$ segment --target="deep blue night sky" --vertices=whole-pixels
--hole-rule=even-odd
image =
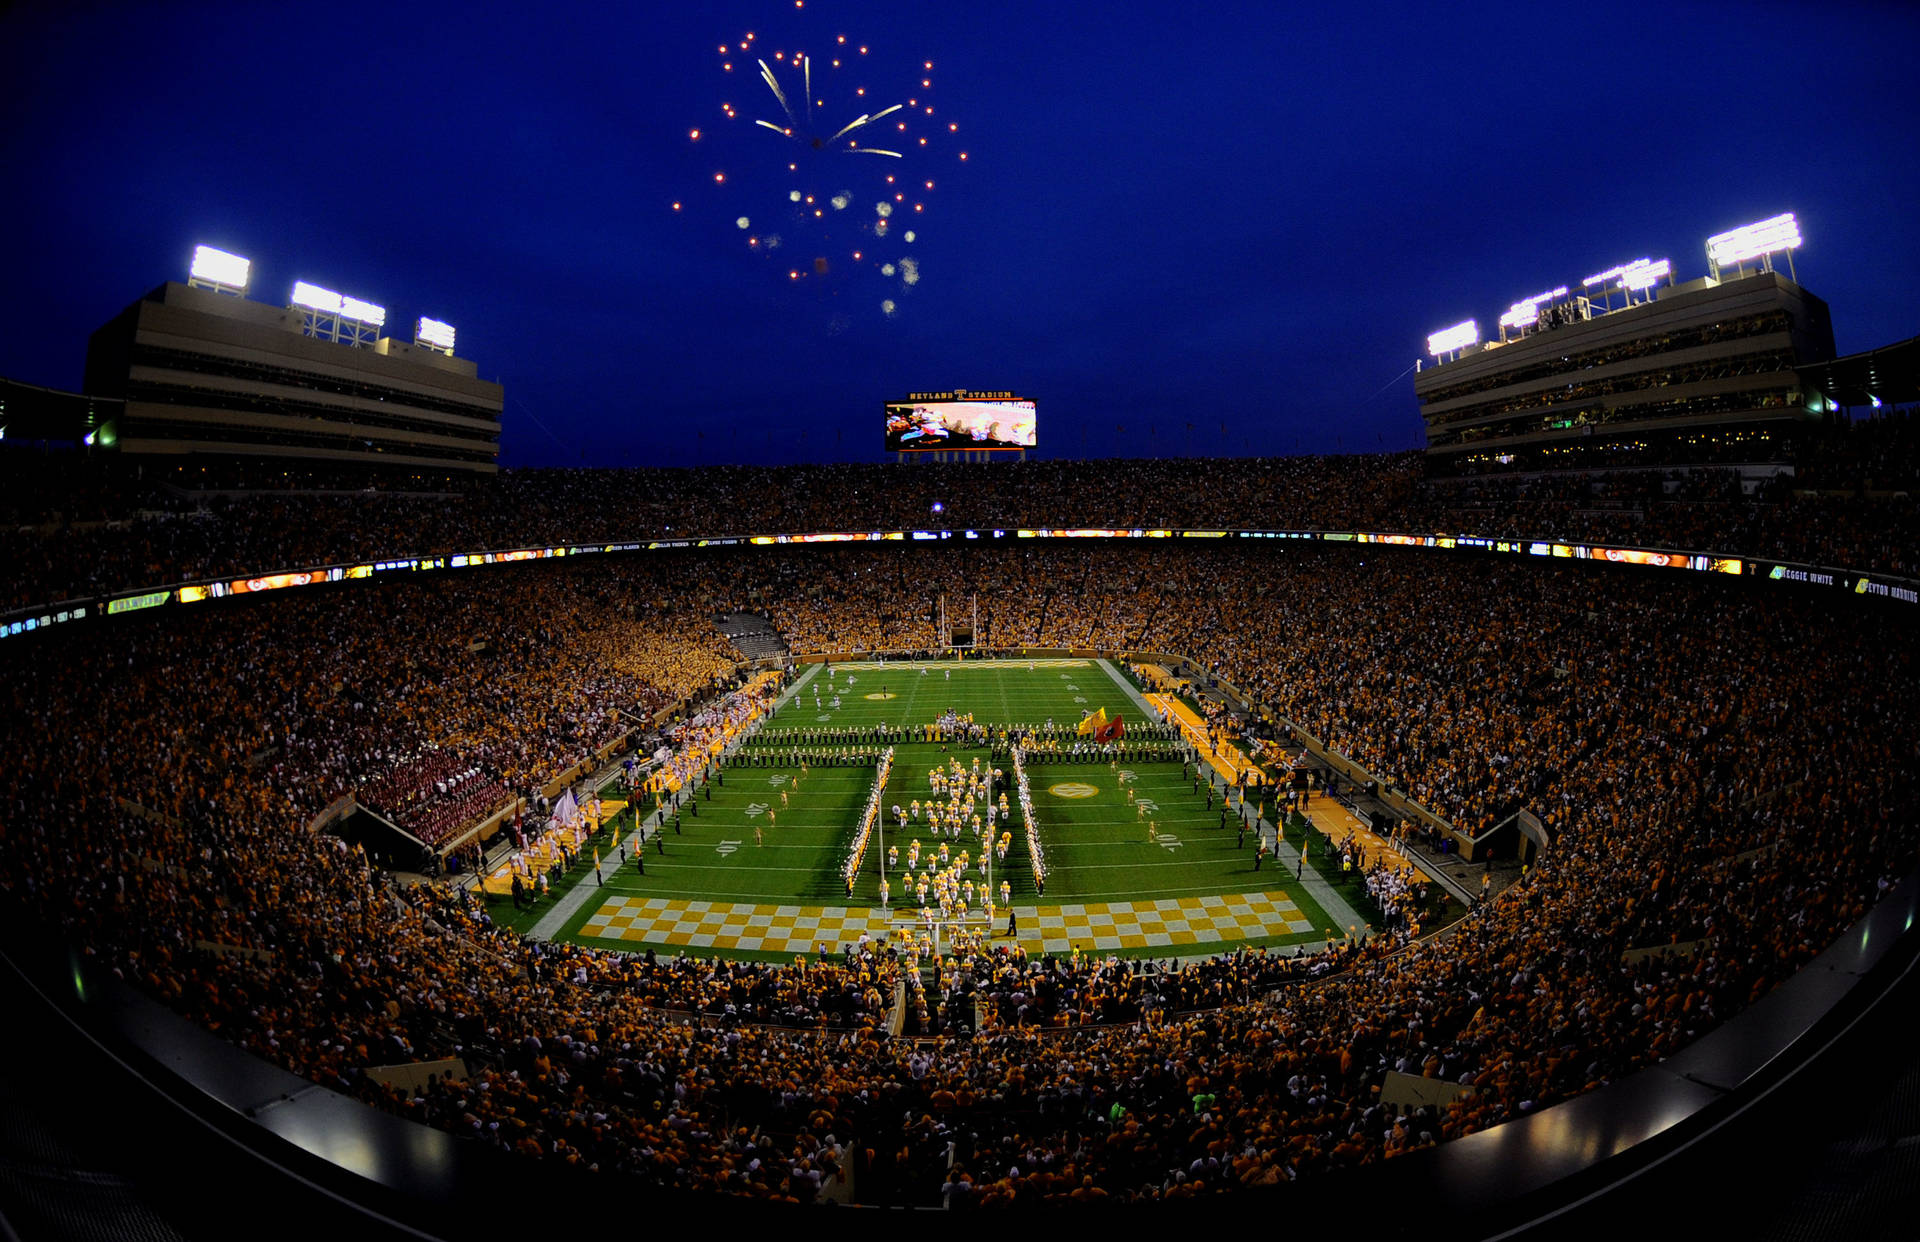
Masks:
[[[455,323],[461,353],[507,387],[506,464],[671,464],[879,458],[882,402],[919,388],[1015,389],[1040,401],[1040,456],[1358,451],[1420,442],[1409,368],[1430,331],[1473,316],[1488,330],[1511,301],[1642,255],[1672,257],[1680,280],[1704,275],[1706,235],[1794,210],[1808,241],[1794,259],[1803,284],[1830,302],[1843,353],[1920,332],[1920,86],[1911,69],[1920,18],[1910,5],[1407,5],[871,3],[503,4],[439,7],[25,2],[0,19],[0,153],[16,293],[0,345],[0,376],[77,388],[88,333],[153,285],[183,276],[196,242],[252,257],[255,299],[279,303],[297,278],[383,303],[400,336],[420,313]],[[717,50],[753,30],[757,55],[803,47],[822,61],[839,33],[872,49],[862,73],[875,103],[931,60],[937,141],[899,161],[848,154],[814,178],[856,192],[837,232],[782,224],[785,140],[749,124],[779,109],[747,61],[724,75]],[[895,233],[858,264],[839,256],[875,198],[865,181],[886,171],[936,180],[910,247]],[[918,261],[918,284],[881,276],[871,259],[888,246]],[[740,214],[786,243],[771,259],[745,246]]]

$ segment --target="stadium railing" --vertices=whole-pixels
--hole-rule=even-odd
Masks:
[[[1910,875],[1809,965],[1750,1008],[1665,1061],[1572,1100],[1364,1170],[1284,1186],[1285,1203],[1256,1196],[1129,1206],[1188,1224],[1283,1206],[1290,1227],[1351,1226],[1356,1190],[1377,1202],[1399,1202],[1426,1237],[1477,1236],[1500,1229],[1564,1228],[1575,1211],[1583,1234],[1602,1220],[1672,1221],[1686,1211],[1723,1211],[1756,1167],[1768,1167],[1793,1135],[1782,1127],[1781,1108],[1827,1099],[1835,1073],[1908,1034],[1902,1009],[1920,986],[1920,871]],[[178,1016],[38,930],[12,921],[0,950],[0,993],[15,1041],[30,1032],[41,1068],[58,1073],[73,1107],[91,1108],[138,1144],[143,1184],[184,1201],[221,1236],[241,1236],[265,1222],[298,1220],[309,1234],[350,1229],[355,1237],[470,1237],[480,1230],[551,1228],[554,1206],[619,1192],[620,1184],[555,1161],[532,1163],[389,1114],[278,1069]],[[771,1209],[763,1203],[650,1189],[622,1203],[637,1212],[673,1205],[745,1221]]]

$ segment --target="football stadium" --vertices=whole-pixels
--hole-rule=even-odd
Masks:
[[[667,466],[590,445],[573,465],[517,464],[515,389],[449,325],[301,280],[271,286],[256,257],[198,243],[179,271],[95,274],[119,309],[85,325],[85,369],[63,386],[0,378],[0,695],[7,704],[0,964],[13,1073],[0,1093],[0,1237],[471,1237],[594,1234],[617,1222],[860,1228],[1052,1228],[1139,1210],[1143,1223],[1452,1238],[1724,1229],[1769,1238],[1902,1236],[1916,1200],[1920,737],[1920,337],[1842,354],[1808,253],[1820,223],[1780,210],[1696,229],[1703,257],[1609,259],[1568,242],[1546,290],[1481,321],[1407,309],[1404,338],[1426,349],[1396,384],[1421,448],[1285,453],[1276,436],[1216,451],[1065,453],[1073,394],[1018,387],[836,392],[870,430],[870,448]],[[867,112],[822,141],[802,111],[828,61],[759,52],[751,33],[719,54],[757,59],[774,137],[903,161],[918,130]],[[774,260],[787,285],[856,290],[861,253],[921,218],[904,190],[847,240],[824,225],[846,202],[791,192],[825,258]],[[922,268],[889,266],[883,330],[902,323]],[[783,238],[741,213],[735,239],[761,261]]]

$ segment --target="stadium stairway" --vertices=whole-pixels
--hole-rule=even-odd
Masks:
[[[785,658],[789,653],[789,648],[768,619],[758,614],[734,612],[723,615],[716,623],[716,628],[749,660]]]

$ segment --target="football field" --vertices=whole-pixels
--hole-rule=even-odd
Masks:
[[[884,823],[865,851],[850,896],[841,873],[877,771],[869,760],[842,766],[832,754],[853,744],[818,732],[885,725],[916,730],[950,711],[987,726],[1056,724],[1069,733],[1085,711],[1104,709],[1135,727],[1143,712],[1125,673],[1101,661],[1055,659],[914,664],[853,662],[807,669],[760,732],[739,748],[716,783],[686,793],[655,830],[646,804],[647,843],[636,847],[631,817],[619,826],[628,861],[611,848],[599,885],[588,872],[542,921],[536,933],[605,948],[692,952],[777,960],[843,948],[862,934],[897,937],[927,919],[916,883],[937,865],[939,844],[922,816],[901,827],[891,808],[932,801],[931,770],[951,765],[994,767],[987,748],[919,741],[900,743],[882,801]],[[1285,842],[1256,869],[1256,838],[1208,777],[1174,758],[1090,758],[1040,754],[1027,763],[1036,830],[1047,865],[1045,892],[1038,890],[1010,761],[1002,757],[993,795],[1008,794],[1011,841],[1005,857],[982,861],[983,845],[968,828],[946,842],[952,862],[967,850],[976,930],[986,895],[995,898],[995,942],[1018,942],[1032,953],[1085,949],[1154,956],[1205,954],[1248,944],[1287,948],[1320,943],[1362,920]],[[1001,883],[1008,883],[1015,930],[1009,937]],[[789,754],[795,745],[812,749],[804,767]]]
[[[1102,708],[1138,721],[1139,710],[1120,683],[1092,659],[1041,659],[1028,661],[947,661],[930,664],[851,662],[833,664],[809,678],[798,695],[770,723],[771,728],[806,727],[920,726],[949,711],[972,716],[982,724],[1073,725],[1087,712]]]

